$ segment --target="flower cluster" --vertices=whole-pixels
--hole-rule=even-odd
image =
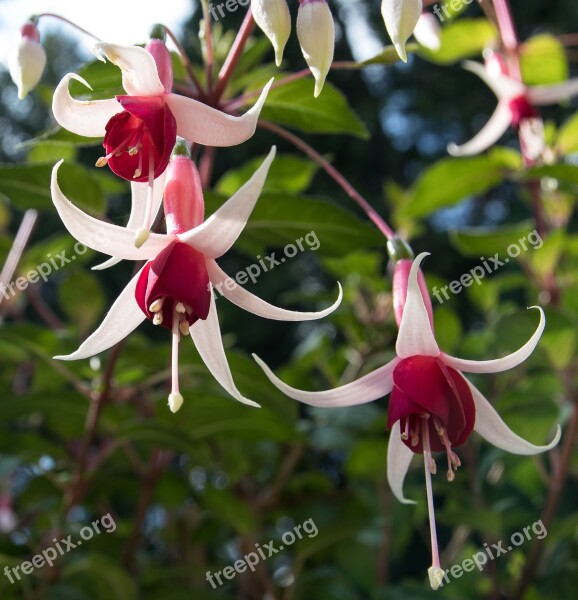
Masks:
[[[103,270],[123,260],[144,261],[109,310],[100,326],[72,354],[54,357],[63,360],[85,359],[113,347],[146,320],[169,331],[172,348],[172,385],[167,404],[174,413],[184,404],[179,385],[179,345],[183,337],[190,336],[207,368],[226,392],[245,405],[258,406],[237,389],[224,351],[213,290],[217,286],[228,300],[252,314],[272,320],[305,321],[326,317],[341,304],[342,291],[332,305],[318,312],[297,312],[273,306],[236,284],[222,286],[232,280],[217,263],[241,234],[259,198],[276,152],[275,146],[248,181],[206,219],[202,181],[190,151],[191,143],[215,148],[239,145],[252,137],[273,81],[266,83],[253,107],[242,115],[227,112],[217,103],[174,92],[172,62],[163,35],[153,36],[144,48],[99,42],[94,47],[96,57],[121,69],[123,93],[107,99],[77,99],[70,94],[70,82],[76,80],[91,90],[90,84],[74,72],[64,76],[54,91],[52,110],[58,124],[72,133],[102,140],[103,155],[95,162],[131,184],[131,211],[125,228],[92,217],[75,206],[62,192],[58,179],[61,160],[54,166],[50,185],[52,201],[65,227],[79,242],[111,258],[94,268]],[[432,304],[420,266],[427,253],[414,257],[408,247],[392,234],[388,246],[394,267],[392,294],[398,333],[393,360],[349,384],[326,391],[304,391],[286,385],[257,355],[255,359],[274,386],[301,403],[321,407],[346,407],[371,402],[389,395],[387,427],[391,431],[387,458],[388,480],[395,497],[404,504],[403,483],[414,454],[423,456],[432,544],[431,586],[436,590],[443,574],[438,551],[431,475],[438,471],[433,453],[445,453],[447,481],[453,481],[461,463],[456,449],[465,444],[474,431],[496,447],[515,454],[530,455],[549,450],[560,441],[560,428],[549,445],[536,446],[514,434],[464,373],[494,373],[512,369],[527,359],[536,347],[546,324],[543,310],[538,306],[539,324],[526,344],[508,356],[488,361],[460,360],[441,351],[435,338]],[[500,51],[487,50],[484,64],[466,61],[465,68],[481,78],[498,96],[498,107],[483,131],[462,146],[450,145],[447,151],[456,156],[474,155],[487,149],[511,126],[518,129],[527,162],[540,156],[544,148],[544,130],[537,107],[578,95],[578,79],[547,87],[528,87],[516,76]],[[327,0],[300,0],[296,28],[303,54],[315,79],[315,97],[320,94],[333,60],[335,26]],[[388,33],[401,59],[407,61],[406,42],[412,34],[423,45],[435,50],[440,47],[440,27],[432,16],[423,12],[422,0],[383,0],[381,9]],[[10,71],[22,98],[38,83],[46,62],[35,19],[25,24]],[[273,44],[278,66],[291,31],[291,17],[286,0],[251,0],[252,17]],[[166,223],[166,233],[151,231],[161,209]]]

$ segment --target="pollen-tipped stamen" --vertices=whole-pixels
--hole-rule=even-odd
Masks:
[[[147,241],[150,236],[150,229],[152,225],[154,192],[154,158],[151,151],[149,158],[149,165],[147,194],[146,201],[144,221],[142,227],[138,229],[135,235],[135,245],[138,249]],[[135,171],[135,178],[141,175]],[[139,169],[136,171],[140,171],[142,165],[139,162]],[[142,152],[140,158],[142,162]]]

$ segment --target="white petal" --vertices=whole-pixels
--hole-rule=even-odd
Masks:
[[[423,9],[422,0],[382,0],[381,11],[387,30],[394,45],[400,57],[404,62],[408,62],[405,47],[406,42],[413,32]]]
[[[221,294],[234,304],[253,314],[268,319],[284,321],[306,321],[323,318],[335,310],[340,304],[343,296],[341,286],[338,282],[339,290],[338,298],[335,303],[322,311],[314,312],[302,312],[283,309],[270,304],[248,291],[225,273],[214,260],[207,260],[207,269],[211,283]]]
[[[260,405],[244,397],[236,387],[230,370],[223,346],[215,301],[213,293],[211,291],[211,302],[209,314],[206,320],[198,319],[190,328],[190,333],[194,343],[201,357],[208,369],[220,385],[232,396],[237,400],[250,406],[256,407],[260,407]]]
[[[561,436],[561,429],[559,425],[553,440],[549,444],[542,446],[538,446],[530,443],[511,431],[485,397],[468,380],[468,384],[471,389],[476,410],[475,431],[490,443],[496,447],[513,454],[524,455],[532,455],[547,451],[551,449],[558,444]]]
[[[547,86],[538,86],[527,88],[527,97],[531,104],[536,105],[545,105],[554,104],[569,99],[574,96],[578,95],[578,78],[576,78],[560,84]]]
[[[299,5],[296,27],[297,34],[303,55],[315,79],[314,97],[318,97],[322,90],[324,83],[333,61],[335,42],[335,27],[333,18],[330,8],[325,0],[310,0]]]
[[[98,58],[106,57],[111,62],[120,68],[122,72],[122,85],[128,95],[141,96],[155,96],[164,95],[165,91],[158,75],[157,67],[152,54],[143,48],[136,46],[123,46],[106,43],[97,43],[94,47],[94,51]]]
[[[544,311],[539,307],[535,306],[529,308],[537,308],[540,312],[540,321],[536,330],[529,340],[520,348],[513,353],[504,357],[497,359],[485,361],[466,360],[450,356],[446,354],[442,354],[442,359],[445,364],[457,370],[472,373],[493,373],[500,372],[511,369],[525,361],[531,355],[538,343],[545,327],[545,318]]]
[[[69,93],[69,83],[73,78],[92,90],[89,84],[81,77],[73,73],[68,73],[60,82],[56,88],[53,97],[52,108],[55,119],[62,127],[78,135],[89,137],[104,137],[106,124],[114,115],[124,111],[117,99],[113,99],[82,101],[74,99]]]
[[[148,189],[148,183],[142,182],[131,182],[131,212],[126,227],[135,237],[136,231],[145,226],[146,205]],[[158,178],[154,180],[153,194],[152,221],[154,222],[162,204],[166,171],[164,171]],[[91,270],[104,270],[118,264],[122,259],[114,257],[94,267]]]
[[[430,253],[422,253],[415,258],[409,273],[406,303],[403,312],[396,344],[397,355],[402,358],[418,355],[425,356],[439,356],[440,352],[434,336],[417,278],[421,262]]]
[[[398,359],[394,359],[385,365],[366,375],[357,380],[334,389],[316,392],[305,391],[294,388],[286,384],[275,375],[271,370],[257,355],[253,354],[253,357],[263,370],[273,385],[289,397],[309,405],[319,407],[342,407],[358,405],[370,402],[389,394],[393,386],[393,370],[398,363]]]
[[[463,68],[476,75],[483,80],[494,93],[499,100],[509,100],[517,97],[526,94],[527,88],[521,83],[505,75],[492,75],[483,64],[473,61],[464,61],[462,64]]]
[[[190,244],[209,258],[217,258],[225,253],[234,243],[242,231],[260,195],[268,173],[269,168],[276,154],[276,149],[274,146],[267,157],[249,181],[244,184],[238,191],[201,225],[178,236],[179,240]]]
[[[134,244],[134,233],[127,229],[111,224],[103,222],[85,213],[69,201],[63,194],[58,184],[57,177],[58,169],[63,161],[59,161],[53,168],[51,182],[51,193],[53,202],[61,219],[71,235],[83,244],[95,250],[121,259],[132,260],[145,260],[155,258],[172,240],[171,236],[156,234],[151,234],[147,242],[141,248],[136,248]]]
[[[452,143],[448,145],[447,149],[450,155],[458,157],[476,155],[486,150],[496,143],[508,129],[512,120],[511,112],[507,103],[503,102],[499,102],[495,111],[487,123],[481,131],[469,141],[462,145],[457,145]]]
[[[438,19],[433,14],[424,12],[421,15],[414,30],[414,36],[418,43],[434,52],[438,51],[441,46],[441,28]]]
[[[275,51],[276,66],[281,66],[283,51],[290,36],[291,28],[291,18],[288,6],[286,0],[251,0],[251,8],[254,20],[270,40]]]
[[[198,144],[223,147],[241,144],[250,138],[254,134],[259,116],[273,81],[272,78],[264,88],[257,102],[250,110],[240,117],[230,115],[192,99],[175,94],[167,95],[166,100],[177,121],[177,131],[178,135]]]
[[[389,485],[394,495],[398,501],[404,504],[415,504],[415,501],[409,500],[404,497],[403,490],[403,483],[414,454],[401,440],[400,435],[400,422],[396,421],[391,430],[388,446],[387,457],[387,477]]]
[[[112,306],[99,327],[89,338],[85,340],[75,352],[69,355],[53,357],[62,360],[77,360],[93,356],[113,346],[133,331],[146,317],[138,305],[135,296],[136,285],[142,269],[126,286]]]

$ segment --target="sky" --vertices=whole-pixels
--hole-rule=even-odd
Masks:
[[[165,0],[161,1],[147,0],[97,0],[93,2],[74,0],[0,0],[0,62],[6,63],[6,58],[22,24],[30,15],[43,12],[56,13],[66,17],[105,41],[123,44],[141,43],[146,41],[150,24],[161,22],[180,35],[180,24],[191,14],[195,3],[194,0]],[[67,34],[74,35],[74,29],[53,18],[43,18],[40,23],[40,30],[53,30],[57,27],[66,27]],[[82,35],[79,40],[90,51],[92,39]]]

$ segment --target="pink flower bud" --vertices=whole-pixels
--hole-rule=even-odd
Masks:
[[[8,61],[11,78],[18,88],[18,97],[23,100],[28,93],[35,87],[40,80],[46,64],[46,55],[43,47],[39,42],[40,37],[38,29],[34,23],[31,21],[24,24],[20,31],[21,36],[17,47],[11,54]]]
[[[409,275],[413,260],[409,259],[401,259],[395,265],[393,280],[393,303],[396,322],[399,327],[401,320],[407,297],[408,283]],[[418,283],[431,326],[433,331],[433,313],[432,304],[423,273],[420,268],[418,275]]]
[[[201,224],[204,219],[204,200],[199,173],[193,161],[186,156],[177,155],[172,158],[167,169],[164,190],[164,207],[168,234],[176,234],[185,232]]]

